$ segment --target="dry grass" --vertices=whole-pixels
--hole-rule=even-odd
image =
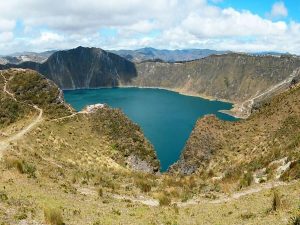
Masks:
[[[64,225],[63,218],[61,212],[58,208],[48,207],[44,209],[44,214],[45,222],[52,225]]]

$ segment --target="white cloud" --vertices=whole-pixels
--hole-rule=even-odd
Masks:
[[[0,32],[0,42],[5,42],[12,41],[14,36],[12,32]]]
[[[50,32],[42,32],[40,38],[39,36],[39,40],[38,41],[42,42],[46,42],[61,41],[63,40],[63,36],[60,35],[56,33]]]
[[[274,3],[272,7],[272,9],[270,15],[271,18],[276,18],[287,17],[288,15],[288,11],[283,1],[279,1],[279,2]]]
[[[197,36],[202,37],[209,37],[252,36],[279,35],[283,33],[287,30],[287,25],[283,22],[273,22],[255,15],[248,11],[239,12],[231,8],[225,9],[223,10],[214,8],[208,11],[201,13],[193,13],[188,16],[182,23],[182,27],[191,33]]]
[[[125,1],[117,0],[42,0],[11,0],[9,1],[0,1],[0,8],[4,9],[0,15],[0,52],[7,52],[27,50],[40,51],[50,49],[64,49],[74,47],[78,45],[99,47],[108,49],[129,48],[137,48],[147,46],[162,48],[202,48],[225,49],[243,51],[258,51],[262,50],[287,51],[294,53],[300,53],[300,24],[293,21],[289,22],[279,21],[280,17],[288,16],[288,12],[283,2],[274,3],[270,17],[278,19],[274,21],[270,18],[264,18],[249,11],[239,11],[232,8],[223,8],[208,3],[216,0],[129,0]],[[13,31],[17,20],[21,20],[24,27],[23,31],[18,32],[20,36],[13,36]],[[103,28],[108,28],[116,31],[113,36],[106,35],[100,36],[99,31]]]
[[[3,18],[0,17],[0,32],[2,31],[6,31],[10,30],[9,31],[13,30],[13,29],[15,26],[15,21],[13,20],[11,20]]]

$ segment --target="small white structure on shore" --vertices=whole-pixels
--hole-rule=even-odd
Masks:
[[[105,104],[96,104],[92,105],[89,105],[82,110],[82,113],[93,113],[99,109],[102,108],[106,107],[105,106]]]

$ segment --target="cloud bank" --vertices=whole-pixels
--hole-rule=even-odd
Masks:
[[[283,2],[276,2],[273,6],[270,13],[265,18],[246,10],[237,10],[233,8],[221,8],[204,0],[129,0],[125,1],[117,0],[42,0],[11,0],[0,2],[0,8],[3,9],[0,15],[0,54],[4,54],[23,50],[40,51],[54,49],[65,49],[75,47],[79,45],[100,47],[106,49],[118,49],[122,48],[131,49],[148,46],[171,49],[180,48],[209,48],[221,50],[248,51],[278,51],[295,53],[300,54],[300,24],[294,21],[279,20],[289,14]]]

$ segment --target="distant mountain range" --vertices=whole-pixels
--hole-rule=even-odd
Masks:
[[[178,62],[191,61],[207,57],[211,55],[221,55],[230,53],[234,53],[230,51],[222,51],[207,49],[188,49],[176,50],[156,49],[151,47],[148,47],[135,50],[106,50],[109,52],[113,53],[133,62],[154,61],[174,62]],[[16,53],[4,56],[0,56],[0,64],[18,64],[29,61],[33,62],[42,63],[46,61],[52,54],[59,50],[52,50],[38,53],[34,52],[24,52]],[[243,53],[255,56],[271,55],[274,56],[288,55],[290,53],[282,53],[278,52],[266,51],[267,52]]]
[[[207,49],[195,49],[173,50],[162,50],[149,47],[147,48],[143,48],[135,50],[109,50],[107,51],[116,54],[133,62],[151,61],[155,61],[159,60],[167,62],[189,61],[198,59],[206,57],[215,54],[223,54],[231,52],[229,51],[219,51]],[[31,52],[26,52],[16,53],[9,55],[0,57],[0,64],[18,64],[29,61],[35,62],[42,63],[54,53],[57,52],[54,50],[52,51],[43,52],[39,53]]]
[[[39,53],[33,52],[26,52],[16,53],[5,56],[0,56],[0,64],[18,64],[29,61],[41,63],[45,61],[55,52],[57,52],[54,50],[52,51],[47,51]]]
[[[111,52],[121,56],[131,61],[136,62],[147,61],[152,60],[161,60],[167,62],[189,61],[198,59],[206,57],[215,54],[225,54],[231,52],[229,51],[219,51],[207,49],[195,49],[173,50],[161,50],[153,48],[140,48],[142,49],[134,50],[123,50],[109,51]]]

